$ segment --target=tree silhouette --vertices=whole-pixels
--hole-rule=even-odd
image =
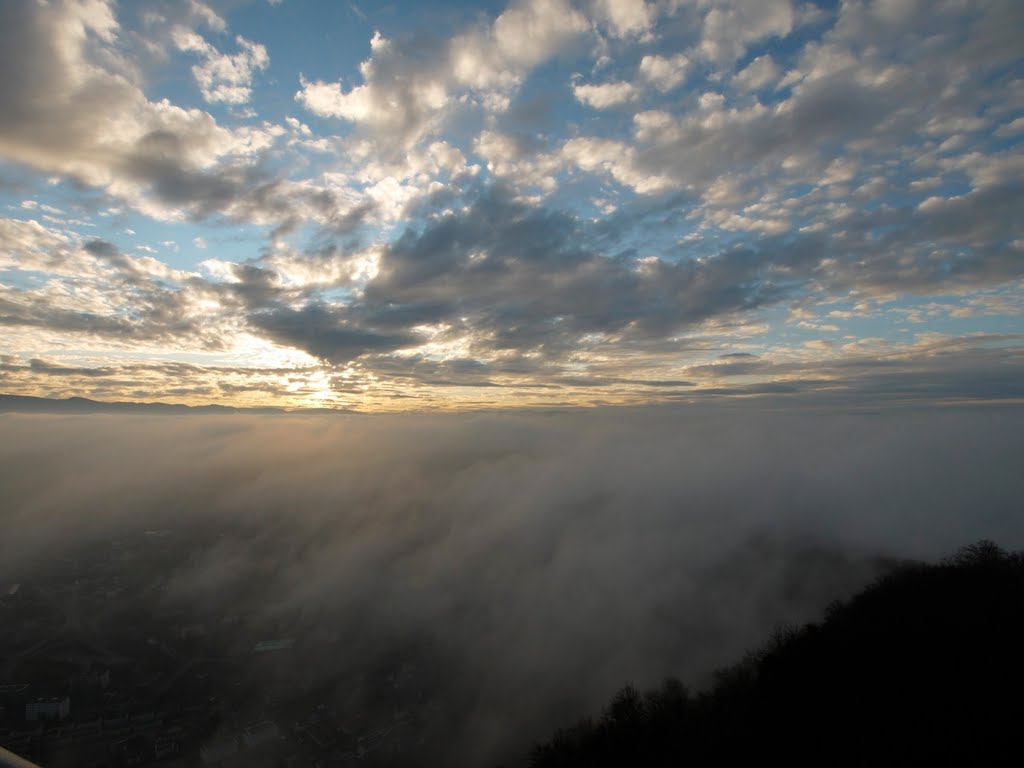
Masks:
[[[1024,718],[1024,553],[1005,553],[990,541],[981,541],[934,565],[914,564],[892,572],[846,602],[831,603],[822,623],[778,630],[764,646],[735,665],[717,673],[712,689],[693,697],[679,681],[669,680],[659,689],[642,695],[632,686],[623,687],[596,722],[585,719],[532,750],[532,767],[728,765],[752,761],[781,760],[790,765],[1016,765],[1022,753],[1017,735]]]

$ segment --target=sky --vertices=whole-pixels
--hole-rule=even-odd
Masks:
[[[1024,5],[1017,0],[522,0],[487,2],[15,0],[0,7],[0,391],[21,395],[392,411],[679,402],[779,394],[900,402],[991,402],[1024,399],[1024,46]]]

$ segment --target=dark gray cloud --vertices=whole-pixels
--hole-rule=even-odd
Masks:
[[[785,301],[806,302],[806,294],[879,296],[950,291],[1004,284],[1024,274],[1024,265],[1011,244],[1010,204],[1019,187],[1008,183],[955,200],[989,209],[1003,224],[968,216],[975,225],[930,209],[872,209],[846,219],[843,232],[766,238],[695,260],[683,248],[659,258],[640,258],[629,249],[617,253],[615,243],[633,228],[625,217],[617,234],[606,222],[596,228],[565,212],[516,200],[506,188],[484,185],[465,197],[470,204],[459,212],[431,219],[424,208],[425,225],[408,229],[380,254],[379,272],[359,291],[342,281],[327,288],[347,290],[347,298],[328,300],[320,288],[289,284],[269,259],[229,266],[231,281],[215,283],[186,273],[171,274],[100,239],[87,240],[80,251],[106,266],[83,276],[102,292],[118,294],[121,306],[102,305],[104,311],[76,310],[54,292],[9,290],[0,295],[0,323],[118,340],[152,340],[217,349],[229,344],[239,319],[259,337],[307,352],[329,367],[359,362],[358,376],[334,381],[335,392],[365,392],[369,375],[387,378],[392,386],[373,385],[380,394],[397,395],[397,385],[489,388],[543,384],[552,388],[633,386],[667,391],[701,379],[740,375],[797,379],[803,383],[733,388],[716,383],[716,392],[746,394],[832,382],[828,390],[884,396],[878,364],[889,366],[890,384],[903,390],[919,380],[921,397],[1013,397],[1018,340],[1004,339],[1009,350],[912,360],[915,350],[842,350],[812,366],[735,357],[669,374],[628,370],[628,355],[659,357],[720,349],[724,340],[691,338],[702,323],[741,322]],[[35,260],[69,264],[75,252],[64,243],[30,253]],[[457,347],[460,354],[436,355],[418,348],[426,342]],[[329,262],[348,257],[339,248],[329,247],[309,259]],[[978,385],[971,387],[971,368],[942,369],[958,361],[977,365]],[[604,366],[580,368],[575,361],[604,357]],[[14,231],[42,238],[46,230],[26,226]],[[160,391],[173,395],[174,382],[167,380]],[[977,348],[982,339],[958,343]],[[254,382],[229,382],[246,389]],[[215,308],[196,312],[200,302]]]
[[[190,338],[209,348],[219,348],[221,340],[215,329],[204,328],[202,322],[190,313],[187,295],[177,287],[167,288],[149,278],[144,281],[145,288],[136,289],[134,277],[119,284],[126,292],[119,297],[122,306],[102,311],[65,308],[58,297],[38,292],[7,292],[10,298],[0,295],[0,326],[29,327],[108,339],[121,342],[155,340],[174,344]]]
[[[303,384],[305,377],[317,372],[317,368],[288,367],[278,368],[232,366],[203,366],[184,363],[123,363],[95,367],[61,364],[41,359],[23,360],[16,356],[0,355],[0,381],[5,392],[28,392],[54,399],[35,404],[41,406],[47,404],[58,411],[69,402],[59,398],[88,397],[102,402],[96,407],[102,412],[104,402],[133,400],[158,403],[164,408],[183,399],[204,404],[215,404],[224,398],[259,393],[272,396],[279,403],[295,393],[291,383]],[[18,403],[12,401],[5,404],[5,410],[19,411]]]
[[[104,377],[114,375],[117,371],[112,368],[97,368],[75,367],[63,366],[51,363],[41,359],[31,359],[28,368],[34,373],[48,375],[63,376]]]
[[[14,300],[0,296],[0,325],[19,327],[30,327],[123,341],[160,340],[170,343],[180,342],[183,338],[204,336],[211,347],[219,346],[216,336],[207,333],[189,316],[181,296],[177,291],[156,289],[131,297],[128,311],[102,312],[64,308],[47,296],[23,293]]]
[[[922,344],[911,350],[888,350],[883,346],[867,351],[807,362],[779,362],[755,358],[726,356],[725,362],[689,367],[686,372],[699,380],[728,382],[735,377],[759,377],[782,380],[699,389],[700,394],[750,395],[789,392],[807,395],[815,391],[822,402],[830,398],[847,403],[887,405],[909,401],[930,402],[946,400],[1012,400],[1024,398],[1024,355],[1018,345],[1018,337],[980,336],[967,339],[940,339]]]
[[[1000,284],[1024,275],[1024,264],[1008,243],[1014,229],[1009,211],[1016,205],[1019,187],[1009,184],[964,197],[977,213],[963,218],[909,208],[871,210],[850,217],[841,233],[812,233],[762,238],[754,244],[728,247],[714,255],[695,260],[684,251],[641,260],[631,251],[616,255],[613,244],[631,230],[633,222],[620,221],[621,231],[610,232],[607,223],[594,227],[563,211],[518,202],[503,187],[482,187],[469,197],[469,207],[406,231],[384,250],[378,274],[341,306],[311,304],[303,310],[265,308],[276,291],[271,270],[248,267],[237,273],[243,282],[233,288],[259,311],[249,317],[253,326],[280,343],[293,345],[327,360],[342,361],[415,343],[414,327],[443,324],[439,341],[469,339],[472,352],[483,360],[496,354],[531,352],[551,364],[548,374],[557,374],[571,355],[587,349],[586,335],[603,334],[602,344],[631,349],[693,329],[708,320],[724,320],[806,295],[812,287],[840,295],[856,291],[883,294],[936,292]],[[406,358],[412,376],[416,357]],[[365,362],[384,367],[383,360]]]
[[[787,292],[762,274],[773,257],[744,248],[732,249],[703,264],[681,257],[678,261],[656,260],[643,266],[628,258],[616,258],[594,248],[587,226],[565,212],[515,203],[506,190],[496,187],[483,190],[469,210],[405,233],[383,255],[380,274],[366,286],[363,301],[349,310],[376,321],[406,321],[408,311],[416,322],[442,322],[466,315],[485,343],[499,349],[521,349],[550,344],[556,349],[574,345],[581,334],[597,332],[642,336],[661,335],[718,315],[757,307],[781,299]],[[797,247],[777,256],[780,263],[793,263],[804,258]]]
[[[417,340],[409,334],[387,334],[360,327],[349,327],[342,312],[334,312],[323,305],[311,304],[300,310],[282,307],[257,312],[249,316],[250,323],[271,339],[282,344],[299,348],[316,357],[335,363],[345,363],[370,352],[388,351],[415,344]]]

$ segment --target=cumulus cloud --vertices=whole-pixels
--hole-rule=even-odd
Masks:
[[[910,217],[905,210],[851,216],[845,236],[833,243],[813,232],[798,238],[765,239],[760,249],[734,247],[702,260],[680,258],[618,259],[603,251],[602,244],[615,233],[588,225],[569,214],[517,200],[506,189],[484,189],[459,213],[449,213],[419,229],[410,228],[377,256],[373,273],[350,300],[332,305],[313,303],[298,311],[281,307],[267,313],[266,295],[253,305],[252,323],[279,343],[290,344],[323,359],[343,364],[361,357],[371,367],[384,364],[379,355],[407,348],[469,358],[499,368],[507,355],[531,355],[552,367],[533,371],[540,381],[546,381],[571,359],[587,360],[593,344],[609,350],[694,331],[702,325],[797,298],[813,286],[834,293],[858,291],[884,296],[897,292],[945,291],[996,284],[1021,277],[1021,265],[1014,251],[985,250],[937,259],[931,250],[912,250],[925,231],[930,242],[1006,237],[1011,220],[1001,205],[1015,205],[1002,188],[979,206],[989,208],[994,230],[979,234],[980,216],[973,212],[959,219],[949,211]],[[892,233],[881,243],[869,234],[884,225]],[[895,246],[907,255],[897,263],[889,257]],[[263,284],[266,272],[252,272]]]
[[[660,91],[666,92],[678,87],[684,80],[691,61],[683,54],[677,54],[670,57],[655,55],[645,55],[641,60],[639,67],[639,74],[641,79],[651,84]]]
[[[430,51],[422,52],[395,45],[377,33],[371,42],[374,55],[359,67],[365,82],[346,91],[337,83],[302,81],[302,90],[296,94],[296,99],[313,113],[323,116],[340,118],[371,127],[376,131],[384,131],[408,145],[420,138],[431,122],[441,116],[441,110],[449,102],[449,93],[443,78],[422,65],[417,54],[429,57]]]
[[[780,75],[778,67],[770,54],[763,54],[752,61],[737,74],[734,81],[737,87],[744,91],[754,91],[765,87],[777,81]]]
[[[591,13],[596,19],[605,24],[613,35],[620,37],[635,35],[642,35],[649,32],[654,23],[657,12],[656,3],[649,3],[644,0],[591,0]]]
[[[149,216],[169,221],[222,214],[245,222],[276,223],[300,215],[322,220],[348,205],[322,189],[269,176],[260,169],[260,161],[286,130],[267,123],[226,127],[204,111],[146,98],[137,68],[126,53],[112,5],[98,0],[89,3],[13,4],[0,9],[0,55],[11,75],[0,88],[0,153],[8,159],[50,174],[58,174],[100,189]],[[195,70],[207,98],[236,104],[248,99],[250,75],[267,64],[264,47],[239,38],[242,53],[224,58],[197,35],[177,27],[176,38],[208,59]],[[224,22],[204,5],[194,2],[190,12],[217,30]]]
[[[792,0],[761,0],[757,2],[746,0],[727,0],[712,5],[703,18],[702,37],[698,49],[701,54],[720,65],[728,65],[741,57],[750,43],[769,37],[785,37],[793,29],[795,17]]]
[[[598,109],[604,109],[621,105],[634,99],[637,94],[633,85],[626,82],[619,82],[615,83],[591,84],[574,84],[573,93],[577,101]]]
[[[476,138],[474,152],[485,161],[488,171],[497,179],[505,183],[513,182],[517,187],[533,186],[551,190],[558,186],[554,176],[562,167],[562,161],[554,154],[545,150],[544,144],[531,137],[520,134],[508,134],[495,131],[484,131]]]
[[[488,26],[471,29],[442,45],[419,39],[398,44],[376,33],[371,41],[371,57],[359,65],[363,83],[346,89],[338,82],[304,81],[295,98],[314,114],[336,117],[371,128],[380,148],[395,140],[406,148],[435,129],[446,116],[444,109],[459,94],[476,93],[487,110],[504,111],[509,95],[531,69],[550,58],[589,29],[585,17],[566,0],[523,0],[513,3]]]
[[[648,108],[633,115],[633,137],[575,136],[560,149],[561,159],[585,172],[605,176],[641,194],[656,195],[676,190],[701,200],[693,214],[706,229],[769,235],[827,227],[857,215],[856,209],[837,201],[855,188],[859,199],[884,197],[888,188],[882,168],[898,168],[911,179],[921,176],[952,181],[951,173],[965,172],[973,187],[967,195],[918,197],[922,214],[932,206],[967,209],[981,217],[972,226],[1000,229],[1001,204],[985,215],[980,200],[1014,200],[1017,192],[1008,178],[1019,159],[1020,150],[986,146],[978,132],[991,124],[979,115],[995,109],[1009,83],[1002,74],[1006,53],[991,24],[997,18],[1007,19],[1014,13],[1006,3],[991,2],[963,17],[963,10],[945,6],[927,29],[917,29],[901,14],[869,10],[862,4],[842,5],[834,26],[804,48],[786,73],[768,52],[747,61],[727,86],[712,79],[707,90],[691,92],[681,109]],[[992,87],[965,88],[964,67],[993,74]],[[936,31],[962,22],[969,42]],[[662,71],[645,56],[639,74]],[[933,136],[934,144],[911,151],[924,136]],[[837,163],[853,171],[838,182]],[[741,13],[738,7],[722,6],[721,14]],[[990,39],[989,55],[983,55],[980,40]],[[927,235],[915,228],[923,251]],[[999,194],[984,192],[989,186],[1002,188]],[[939,100],[928,97],[934,91],[946,94]],[[786,11],[765,17],[787,19]],[[749,94],[764,90],[763,101]],[[789,22],[774,27],[780,35]],[[975,151],[963,151],[969,140]]]
[[[383,334],[370,329],[349,324],[343,311],[333,312],[329,309],[316,304],[310,304],[300,310],[283,307],[257,311],[250,318],[251,323],[266,334],[270,339],[300,348],[319,358],[334,362],[346,363],[371,351],[380,350],[391,350],[416,344],[415,336],[399,333]]]
[[[252,79],[256,71],[266,69],[269,65],[269,56],[264,46],[239,36],[234,40],[240,49],[239,53],[233,55],[221,53],[197,33],[178,27],[173,34],[175,43],[180,50],[201,55],[203,63],[193,66],[192,71],[205,100],[209,102],[220,102],[237,105],[246,103],[250,100]]]
[[[181,348],[197,344],[208,349],[222,346],[231,324],[219,315],[223,308],[215,287],[205,283],[193,273],[172,268],[150,255],[132,256],[108,241],[70,236],[32,221],[0,219],[0,268],[21,273],[43,272],[50,278],[43,285],[18,288],[0,284],[0,324],[10,329],[29,328],[121,344],[157,344]]]

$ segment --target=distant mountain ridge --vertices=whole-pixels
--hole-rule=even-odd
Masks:
[[[122,401],[106,402],[77,397],[59,399],[7,394],[0,394],[0,412],[74,414],[106,413],[157,414],[273,414],[300,413],[353,413],[353,411],[342,409],[297,409],[293,411],[277,407],[238,407],[213,404],[197,406],[171,403]]]

